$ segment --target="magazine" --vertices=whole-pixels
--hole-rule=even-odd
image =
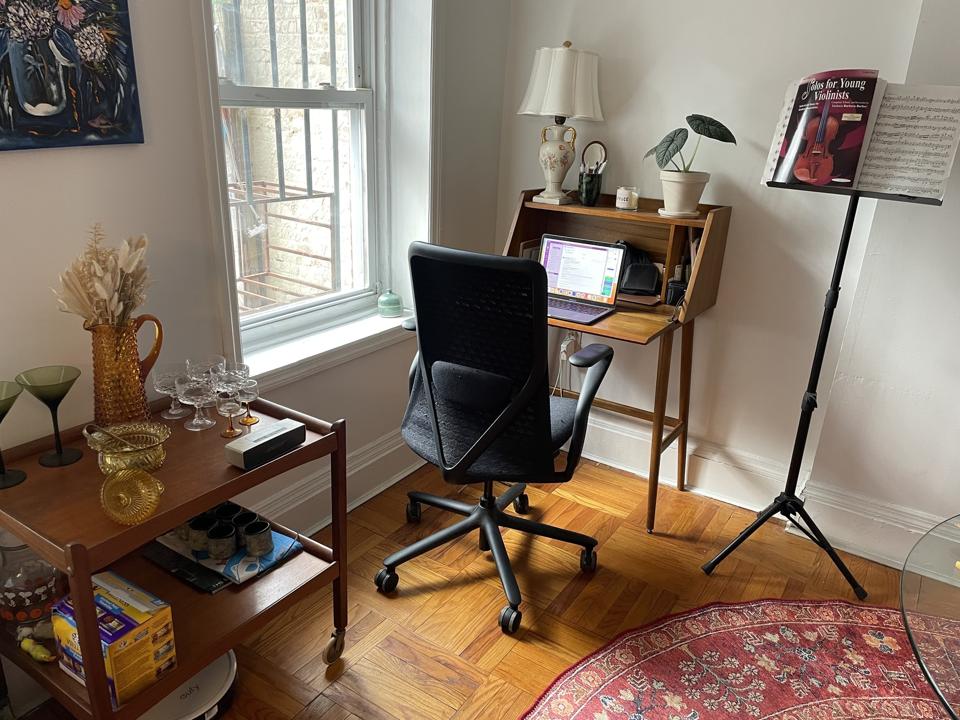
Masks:
[[[157,542],[206,568],[218,573],[235,584],[240,584],[267,571],[302,550],[302,544],[288,536],[272,531],[274,548],[270,554],[258,558],[248,555],[242,547],[224,564],[214,562],[206,552],[193,552],[186,542],[177,536],[176,530],[156,538]]]
[[[941,200],[960,138],[960,86],[911,86],[886,83],[875,70],[849,69],[821,72],[789,85],[768,156],[763,181],[790,186],[808,185],[853,188],[867,192],[901,195]]]

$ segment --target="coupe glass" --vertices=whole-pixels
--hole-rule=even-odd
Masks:
[[[17,382],[7,381],[0,381],[0,424],[5,417],[22,391],[22,387]],[[3,460],[2,453],[0,453],[0,489],[5,489],[19,484],[26,479],[26,474],[20,470],[6,468]]]
[[[239,387],[239,399],[246,407],[246,415],[238,421],[243,425],[251,426],[259,422],[259,418],[252,415],[250,411],[250,403],[257,399],[259,392],[258,384],[256,380],[247,380]]]
[[[220,391],[217,396],[217,409],[220,415],[228,419],[228,427],[220,433],[221,437],[228,438],[234,438],[240,436],[243,431],[235,427],[233,423],[233,418],[243,414],[243,408],[240,402],[238,391],[234,390]]]
[[[181,402],[196,408],[195,416],[184,424],[185,429],[193,431],[199,431],[214,427],[216,423],[204,414],[203,407],[212,404],[215,398],[215,391],[210,377],[195,379],[185,375],[176,378],[175,383],[177,395]]]
[[[177,395],[176,382],[177,377],[185,375],[186,369],[186,362],[170,362],[158,364],[153,371],[153,381],[155,390],[171,398],[171,406],[161,413],[161,417],[165,419],[179,419],[191,415],[191,410],[182,405]]]
[[[25,371],[16,376],[16,382],[48,407],[52,417],[55,441],[55,450],[41,455],[38,462],[44,467],[62,467],[77,462],[82,456],[82,451],[76,448],[64,448],[61,441],[58,417],[58,407],[82,372],[78,368],[69,366],[44,366]]]
[[[191,378],[197,380],[211,377],[216,374],[222,372],[226,361],[224,357],[220,355],[210,355],[186,360],[186,374]]]
[[[238,390],[242,383],[249,379],[249,366],[245,364],[231,361],[226,361],[222,370],[216,375],[217,389],[220,391],[234,391]]]

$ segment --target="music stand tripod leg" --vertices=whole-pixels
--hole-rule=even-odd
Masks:
[[[781,501],[779,497],[773,503],[759,513],[754,521],[746,528],[714,558],[703,565],[702,570],[709,576],[717,565],[721,562],[747,539],[768,520],[781,511]]]
[[[789,512],[795,511],[803,521],[807,530],[820,547],[824,550],[851,587],[859,600],[865,600],[868,594],[858,581],[820,530],[810,515],[800,503],[791,504]],[[794,518],[790,517],[793,522],[799,525]]]

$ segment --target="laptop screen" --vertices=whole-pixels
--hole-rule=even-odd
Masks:
[[[549,294],[613,306],[616,300],[617,289],[623,257],[623,249],[612,245],[591,243],[545,235],[542,240],[540,261],[546,269]]]

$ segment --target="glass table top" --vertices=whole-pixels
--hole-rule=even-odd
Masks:
[[[923,672],[951,717],[960,720],[960,608],[960,515],[938,524],[919,539],[906,558],[901,577],[901,609],[906,630],[911,644]]]

